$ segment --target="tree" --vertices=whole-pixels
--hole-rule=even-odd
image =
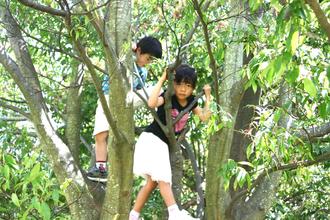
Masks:
[[[314,194],[322,201],[327,201],[329,195],[318,192],[316,187],[307,187],[312,182],[327,191],[329,151],[329,57],[327,9],[329,5],[325,2],[305,1],[273,1],[264,3],[259,1],[173,1],[136,1],[132,11],[131,1],[41,1],[19,0],[0,3],[1,28],[0,37],[1,88],[5,91],[0,95],[1,117],[5,119],[0,124],[3,134],[0,138],[2,144],[0,169],[1,199],[11,202],[0,206],[0,210],[16,209],[16,216],[7,213],[0,216],[8,219],[40,216],[45,219],[65,217],[61,212],[69,212],[73,219],[126,219],[132,200],[131,193],[140,183],[132,184],[132,159],[134,140],[134,125],[132,104],[125,101],[128,90],[129,67],[132,61],[129,54],[132,34],[136,38],[137,33],[155,34],[164,41],[167,65],[179,59],[193,65],[199,73],[198,91],[205,82],[212,84],[214,97],[213,116],[206,126],[194,118],[190,123],[189,139],[183,143],[195,153],[196,162],[193,158],[195,172],[183,165],[180,154],[176,154],[179,162],[174,172],[176,195],[183,207],[194,210],[198,206],[198,216],[210,219],[259,219],[292,216],[326,218],[327,210],[319,211],[315,205],[304,206],[298,201]],[[100,98],[111,127],[109,146],[110,175],[107,185],[91,183],[84,177],[91,155],[91,126],[97,94]],[[111,81],[110,106],[109,111],[100,87],[100,75],[109,73]],[[151,81],[155,81],[165,64],[157,64],[152,67]],[[138,111],[136,124],[145,126],[151,118]],[[34,129],[26,128],[26,122],[20,122],[19,129],[15,128],[16,120],[22,120],[22,116],[32,122]],[[299,196],[292,186],[298,179],[305,194]],[[147,205],[146,219],[159,212],[155,212]],[[159,197],[155,196],[152,203],[162,205]],[[204,195],[206,202],[195,199],[197,189],[200,200]],[[22,159],[23,164],[19,163],[22,154],[32,159]],[[181,185],[181,170],[185,184]],[[301,212],[294,210],[299,205]],[[197,179],[192,173],[200,174]]]

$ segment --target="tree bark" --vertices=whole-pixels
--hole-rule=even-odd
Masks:
[[[23,94],[29,107],[31,115],[31,120],[34,125],[44,151],[52,165],[57,178],[60,184],[68,183],[68,187],[64,191],[66,199],[70,209],[71,215],[73,219],[95,219],[97,215],[94,205],[92,197],[89,192],[85,183],[82,175],[68,147],[57,134],[53,127],[52,118],[49,116],[47,108],[42,95],[37,73],[33,65],[31,57],[29,53],[28,48],[22,36],[17,23],[10,13],[9,8],[5,8],[4,5],[0,5],[0,17],[7,32],[11,48],[16,56],[16,62],[7,55],[4,47],[0,51],[0,62],[11,75],[19,87]]]
[[[67,92],[68,95],[66,107],[66,113],[65,120],[66,124],[65,133],[66,140],[69,147],[75,160],[79,164],[80,158],[79,160],[80,148],[80,137],[81,115],[81,92],[82,74],[79,73],[79,62],[72,60],[72,72],[70,76],[70,80],[71,82]]]
[[[225,114],[230,115],[230,122],[226,122],[225,126],[210,137],[206,177],[206,213],[207,219],[217,220],[222,219],[226,219],[225,212],[227,205],[228,207],[230,195],[224,188],[224,183],[218,174],[219,167],[226,163],[229,158],[234,132],[234,125],[236,120],[236,116],[239,108],[239,104],[243,94],[243,83],[244,81],[240,73],[243,63],[243,44],[239,43],[233,43],[227,46],[225,53],[225,66],[223,80],[220,85],[220,106]],[[236,19],[231,19],[230,23],[234,29],[239,30],[243,29],[245,21],[240,17]],[[240,1],[232,1],[231,4],[234,9],[230,12],[237,15],[237,11],[241,11],[242,6]]]
[[[276,197],[277,188],[279,184],[281,176],[283,171],[277,171],[266,176],[262,179],[261,183],[256,186],[253,192],[247,202],[245,198],[243,198],[235,204],[233,210],[233,215],[234,219],[255,220],[261,219],[260,220],[264,219],[267,212],[270,208],[274,201]],[[291,102],[290,91],[288,87],[287,83],[284,82],[281,87],[279,96],[280,100],[279,105],[284,106]],[[283,115],[278,122],[278,126],[286,128],[286,130],[290,130],[291,122],[289,115]],[[291,111],[289,107],[288,109],[289,113]]]
[[[109,26],[110,34],[115,43],[115,50],[118,57],[125,57],[126,69],[122,63],[115,63],[121,68],[115,68],[111,63],[107,63],[111,80],[110,97],[109,104],[111,113],[112,113],[116,124],[116,128],[122,132],[125,137],[125,140],[118,140],[117,137],[112,135],[113,131],[109,131],[108,150],[108,155],[110,166],[107,189],[102,212],[101,219],[112,219],[127,220],[131,205],[132,182],[133,176],[132,170],[133,164],[134,125],[132,100],[129,100],[127,95],[130,89],[127,82],[130,67],[132,66],[132,62],[130,46],[125,50],[124,44],[130,41],[131,7],[131,1],[125,0],[111,1],[109,6],[110,14]],[[116,69],[121,71],[116,73]]]

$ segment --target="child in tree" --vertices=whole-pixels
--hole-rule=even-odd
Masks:
[[[87,174],[87,178],[94,181],[107,182],[107,168],[106,164],[107,158],[107,144],[109,129],[109,125],[100,102],[98,100],[98,105],[96,110],[95,119],[95,123],[93,135],[95,136],[95,147],[96,163],[94,167],[89,170]],[[145,98],[145,94],[142,88],[144,87],[147,76],[148,70],[144,67],[148,64],[151,63],[153,58],[162,58],[162,46],[160,42],[154,37],[149,36],[143,38],[138,42],[135,51],[134,49],[135,56],[133,80],[133,90],[139,93]],[[102,85],[102,89],[108,102],[109,98],[109,75],[105,75]],[[133,106],[136,108],[143,103],[138,96],[134,92],[133,101]],[[146,92],[150,94],[151,89],[147,87]]]
[[[181,220],[196,219],[191,217],[187,211],[179,209],[174,198],[171,186],[172,178],[171,168],[169,155],[168,140],[158,123],[154,120],[139,137],[135,146],[134,159],[134,174],[142,176],[146,179],[146,183],[141,189],[137,197],[133,208],[130,213],[130,220],[138,220],[139,215],[151,192],[158,186],[162,197],[168,209],[169,215],[169,220]],[[192,93],[196,85],[197,77],[195,69],[187,65],[181,65],[175,69],[174,90],[175,94],[171,97],[172,107],[171,112],[172,118],[176,118],[180,112],[185,110],[193,101],[195,97]],[[189,117],[190,110],[203,121],[208,120],[211,115],[209,108],[210,96],[211,89],[209,85],[205,85],[204,90],[206,98],[204,108],[200,108],[196,103],[174,126],[175,135],[178,135],[182,132]],[[166,124],[165,110],[164,107],[165,101],[164,92],[159,96],[163,84],[167,78],[166,70],[163,74],[154,88],[148,100],[148,106],[152,108],[157,108],[157,114],[162,123]]]

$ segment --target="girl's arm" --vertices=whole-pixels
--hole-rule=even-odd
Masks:
[[[161,90],[162,86],[165,81],[167,77],[167,73],[166,69],[165,69],[162,76],[160,78],[154,88],[150,96],[149,97],[148,102],[148,106],[151,108],[155,108],[163,104],[164,102],[164,98],[159,96],[159,94]]]
[[[201,108],[197,106],[194,110],[193,108],[193,113],[199,117],[201,121],[206,121],[210,118],[211,114],[211,112],[209,108],[210,101],[211,97],[211,87],[209,85],[205,85],[203,89],[205,93],[206,98],[204,106],[204,108]]]

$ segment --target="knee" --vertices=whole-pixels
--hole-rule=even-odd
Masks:
[[[95,141],[98,142],[106,142],[107,140],[108,135],[108,131],[104,131],[104,132],[99,133],[95,135]]]
[[[159,188],[166,188],[171,187],[170,183],[162,181],[159,181],[158,185],[159,183]]]
[[[147,181],[147,182],[145,186],[147,190],[148,188],[148,190],[152,191],[157,187],[158,183],[154,181]]]

